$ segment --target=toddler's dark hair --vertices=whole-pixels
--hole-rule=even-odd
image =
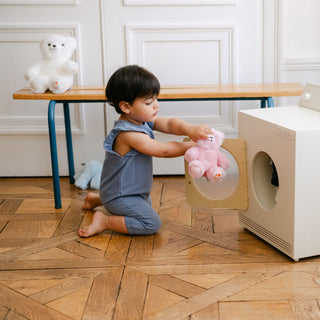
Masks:
[[[137,65],[130,65],[121,68],[116,71],[110,78],[107,84],[106,89],[106,96],[109,104],[114,107],[117,113],[121,114],[122,110],[120,109],[119,104],[122,100],[131,104],[136,98],[151,97],[155,95],[159,95],[160,89],[160,84],[158,80],[152,73],[145,69]]]

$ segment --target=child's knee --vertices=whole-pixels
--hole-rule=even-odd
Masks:
[[[145,224],[145,234],[152,234],[156,232],[160,229],[161,225],[161,220],[159,216],[158,215],[151,221],[147,221],[149,222]]]
[[[158,231],[161,226],[161,220],[158,215],[155,215],[155,216],[146,220],[144,219],[134,219],[129,217],[125,217],[126,225],[129,232],[129,234],[136,235],[149,235],[153,234]]]

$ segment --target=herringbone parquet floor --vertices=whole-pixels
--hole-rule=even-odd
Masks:
[[[78,238],[77,229],[91,220],[92,212],[79,209],[86,193],[69,184],[67,179],[61,178],[63,209],[54,210],[51,178],[32,178],[0,179],[0,319],[87,320],[111,319],[115,320],[156,319],[227,320],[320,319],[320,257],[311,258],[295,263],[275,249],[240,227],[236,211],[227,211],[190,207],[186,202],[184,179],[180,177],[155,177],[152,197],[154,206],[162,218],[163,224],[159,232],[151,236],[129,236],[108,232],[86,239]]]

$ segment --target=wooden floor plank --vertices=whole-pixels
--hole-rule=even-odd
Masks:
[[[12,289],[24,295],[29,297],[40,292],[41,292],[59,285],[66,281],[64,280],[66,279],[25,279],[21,280],[21,279],[17,280],[16,279],[12,280],[8,280],[0,281],[0,283],[11,289]]]
[[[180,240],[186,236],[160,228],[160,230],[156,233],[154,241],[154,250],[168,245],[169,244],[177,241]]]
[[[149,235],[151,236],[138,236],[132,237],[129,250],[127,257],[127,262],[133,261],[137,260],[138,257],[139,261],[141,259],[150,257],[152,255],[154,244],[154,235]]]
[[[275,273],[271,273],[267,274],[246,274],[238,277],[208,290],[183,301],[177,304],[152,315],[143,320],[156,320],[160,319],[173,320],[177,320],[181,319],[202,309],[214,303],[224,299],[255,284],[265,280],[275,275]]]
[[[153,257],[166,256],[174,254],[187,249],[191,247],[195,246],[203,242],[200,240],[189,237],[183,237],[183,238],[169,244],[158,249],[154,249],[152,255]]]
[[[51,269],[44,269],[40,271],[36,269],[32,270],[28,269],[29,270],[16,271],[18,270],[10,271],[4,271],[0,272],[0,283],[6,283],[7,281],[11,282],[16,281],[26,281],[27,284],[30,281],[37,281],[39,280],[45,282],[49,280],[57,281],[55,280],[64,281],[64,279],[68,279],[77,278],[75,279],[84,278],[95,278],[101,274],[108,273],[111,267],[105,267],[101,268],[79,268]]]
[[[83,316],[82,320],[113,319],[114,312],[122,277],[123,271],[123,267],[118,267],[120,268],[115,268],[108,272],[100,275],[95,278],[87,303]]]
[[[293,318],[292,309],[291,311],[290,303],[286,301],[274,302],[269,302],[261,301],[253,302],[249,301],[247,302],[219,303],[219,309],[220,319],[223,320],[235,319],[240,320],[260,320],[262,316],[265,319],[271,319],[292,320]],[[309,318],[301,318],[301,320],[306,319],[311,319]]]
[[[0,232],[2,232],[8,223],[8,220],[6,219],[3,221],[0,220]],[[1,239],[0,241],[1,243]]]
[[[6,197],[6,196],[11,194],[15,196],[20,194],[26,196],[24,195],[37,194],[50,193],[51,197],[52,195],[52,191],[49,191],[44,188],[37,186],[37,181],[41,181],[39,179],[35,180],[31,178],[27,179],[20,179],[8,178],[6,179],[1,179],[1,185],[2,187],[0,192],[1,196],[1,198]],[[50,183],[49,179],[47,179],[45,183],[46,184]],[[43,182],[46,179],[42,179]]]
[[[166,309],[171,306],[175,305],[180,302],[185,300],[185,298],[172,292],[168,291],[157,286],[150,284],[149,283],[146,299],[143,316],[142,320],[143,319],[152,318],[152,315],[164,309]]]
[[[221,247],[236,251],[238,252],[239,250],[239,244],[238,242],[220,235],[219,236],[214,234],[205,232],[188,226],[178,224],[171,220],[166,219],[163,222],[168,230],[174,230],[179,233],[186,235],[192,236],[198,239],[200,239],[204,241],[209,242]]]
[[[294,320],[307,319],[316,319],[314,320],[320,319],[320,307],[319,300],[304,300],[298,299],[300,300],[291,300],[290,303],[294,317]]]
[[[192,219],[191,224],[194,228],[202,230],[206,232],[214,232],[213,210],[212,208],[193,207],[192,210]]]
[[[61,295],[68,295],[91,286],[93,279],[93,278],[72,278],[56,286],[47,289],[36,293],[32,295],[30,295],[30,298],[34,299],[43,304],[46,304],[61,297]]]
[[[83,258],[100,258],[104,257],[104,253],[103,251],[96,248],[94,248],[78,241],[69,241],[71,242],[66,242],[58,246],[58,248],[59,248]]]
[[[55,231],[59,221],[55,220],[38,220],[34,221],[9,221],[9,222],[1,233],[0,235],[0,239],[30,239],[41,238],[39,239],[51,238],[51,237]]]
[[[108,247],[106,250],[105,255],[106,258],[116,263],[121,264],[125,264],[130,246],[132,238],[128,235],[124,235],[114,232],[111,236]]]
[[[215,304],[210,305],[207,307],[192,314],[190,320],[220,320],[218,303],[213,303]]]
[[[83,312],[85,308],[89,293],[91,287],[87,287],[87,288],[74,292],[66,296],[64,296],[47,304],[50,307],[61,313],[65,314],[71,318],[75,320],[81,320]]]
[[[2,199],[0,207],[0,217],[3,215],[13,215],[19,207],[23,201],[22,199]]]
[[[100,268],[108,266],[114,266],[115,264],[111,261],[104,259],[90,259],[76,258],[71,259],[60,259],[38,260],[25,260],[5,261],[1,262],[0,267],[0,271],[5,270],[3,271],[14,270],[23,270],[36,269],[38,270],[45,269],[74,268],[74,269],[81,268],[96,268],[94,267]]]
[[[238,231],[242,230],[241,229],[239,222],[239,218],[238,211],[234,210],[230,210],[224,209],[226,210],[218,209],[213,209],[212,220],[213,218],[214,224],[214,233],[224,233],[237,230]]]
[[[6,320],[29,320],[25,318],[11,310],[8,314],[6,318]]]
[[[316,288],[295,288],[287,289],[289,288],[272,289],[252,288],[248,289],[243,292],[236,294],[228,298],[228,301],[254,301],[258,300],[271,301],[287,301],[299,299],[304,300],[317,300],[320,296],[320,287]]]
[[[87,238],[79,238],[77,231],[79,227],[91,223],[94,210],[82,210],[81,206],[87,192],[69,184],[68,178],[60,178],[61,191],[63,198],[63,209],[54,209],[52,178],[1,178],[0,205],[0,319],[11,320],[37,319],[84,320],[108,319],[112,320],[133,319],[215,320],[254,319],[264,320],[277,319],[291,320],[320,319],[320,256],[305,259],[295,262],[254,235],[241,227],[237,211],[208,208],[193,208],[186,203],[185,184],[183,177],[156,177],[151,195],[154,207],[162,220],[162,226],[156,234],[149,236],[129,236],[106,230],[97,235]],[[98,208],[109,214],[102,206]]]
[[[31,261],[31,260],[35,261],[48,260],[57,260],[61,259],[66,260],[71,260],[79,257],[77,256],[76,256],[70,252],[64,250],[58,247],[51,247],[53,248],[46,249],[42,251],[38,252],[35,253],[26,257],[19,258],[14,261],[24,260]]]
[[[82,201],[78,200],[73,200],[70,204],[68,209],[64,214],[58,227],[55,232],[55,236],[56,236],[68,233],[73,231],[78,230],[79,227],[83,217],[81,214],[80,210],[82,203]]]
[[[26,199],[23,201],[19,207],[16,212],[18,214],[24,213],[28,214],[37,213],[62,213],[66,211],[69,207],[71,202],[71,199],[66,199],[64,198],[61,200],[62,204],[62,208],[60,209],[55,209],[53,200],[41,199]]]
[[[47,221],[54,220],[59,221],[61,218],[61,214],[57,214],[57,213],[50,214],[44,213],[45,214],[39,213],[35,214],[11,214],[13,215],[8,214],[4,214],[0,215],[0,221],[25,221],[23,222],[32,221],[40,221],[49,220]]]
[[[173,276],[177,278],[188,282],[198,286],[204,288],[208,289],[218,285],[226,281],[228,281],[239,276],[239,274],[215,274],[209,273],[211,274],[178,274]]]
[[[78,234],[75,232],[69,232],[71,233],[64,234],[53,238],[47,239],[37,243],[24,247],[16,249],[0,254],[0,259],[3,260],[14,260],[14,259],[33,254],[33,253],[41,251],[45,249],[53,247],[66,242],[69,241],[73,240],[78,239]]]
[[[129,268],[125,268],[120,290],[116,305],[115,311],[113,319],[116,320],[130,319],[131,320],[137,320],[142,318],[144,304],[148,282],[148,276],[145,274],[134,270]]]
[[[149,280],[150,284],[157,286],[186,298],[189,298],[205,291],[205,289],[188,282],[176,278],[168,275],[152,275],[154,276],[150,276]]]
[[[7,316],[9,312],[9,309],[6,308],[0,305],[0,319],[6,319]]]
[[[152,205],[155,211],[158,212],[159,212],[161,204],[162,193],[163,191],[163,186],[164,184],[159,180],[155,180],[153,184],[151,195]]]
[[[167,203],[166,206],[161,206],[159,213],[160,217],[164,222],[167,218],[175,222],[182,225],[191,226],[192,220],[192,211],[190,206],[185,203],[184,199],[172,199],[169,205]]]
[[[0,284],[0,305],[9,309],[21,315],[27,319],[34,320],[69,320],[72,319],[50,308],[45,306],[38,302],[14,291]]]

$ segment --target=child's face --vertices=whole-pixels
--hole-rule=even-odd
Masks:
[[[154,97],[150,97],[136,98],[130,106],[130,110],[129,114],[127,114],[128,117],[135,122],[139,123],[148,122],[154,121],[159,111],[159,104],[157,98],[159,97],[155,96],[152,96]]]

